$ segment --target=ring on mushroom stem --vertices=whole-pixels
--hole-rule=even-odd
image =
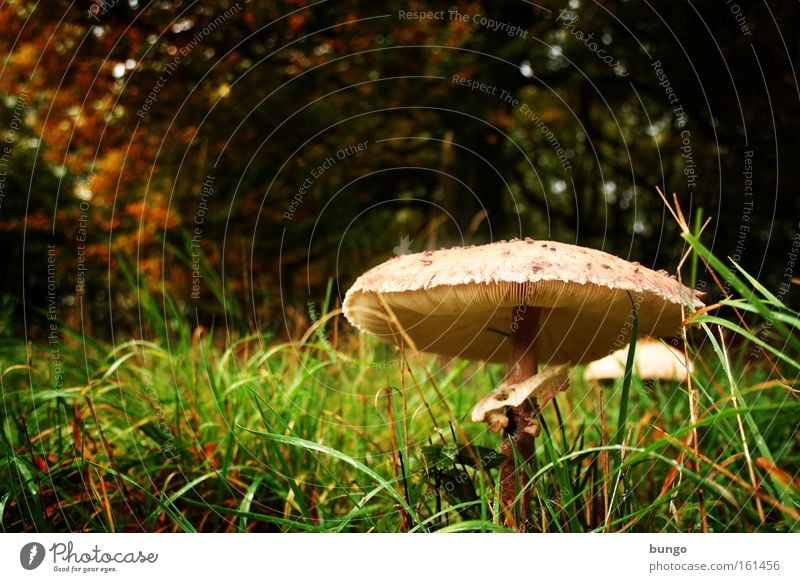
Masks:
[[[422,351],[469,359],[506,363],[510,368],[505,382],[478,401],[470,417],[475,422],[485,422],[491,430],[506,432],[501,449],[506,458],[501,466],[501,498],[507,524],[524,529],[530,508],[530,488],[524,468],[533,456],[533,440],[538,431],[538,412],[566,386],[570,365],[586,363],[605,355],[629,341],[631,330],[631,298],[636,306],[639,334],[657,337],[671,336],[680,329],[683,313],[702,306],[699,295],[662,271],[658,272],[598,250],[550,241],[536,241],[530,238],[471,247],[444,249],[395,257],[361,275],[347,292],[342,307],[347,320],[360,329],[391,341],[404,334]],[[511,509],[518,496],[520,523],[516,523]],[[392,309],[392,319],[386,317],[384,306]],[[547,366],[539,373],[539,361]]]

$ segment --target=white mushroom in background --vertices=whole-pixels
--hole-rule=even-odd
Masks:
[[[685,381],[687,377],[686,359],[684,353],[653,338],[644,338],[636,342],[632,373],[643,380]],[[584,370],[583,379],[588,382],[618,379],[624,377],[626,364],[628,356],[628,345],[602,358],[589,363]],[[689,360],[689,373],[693,372],[693,364]]]

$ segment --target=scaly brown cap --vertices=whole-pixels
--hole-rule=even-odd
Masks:
[[[628,342],[632,323],[632,299],[639,308],[639,335],[668,336],[678,332],[681,322],[681,305],[687,306],[688,312],[703,305],[697,294],[663,271],[658,272],[601,251],[562,243],[526,239],[469,247],[462,247],[405,255],[393,258],[363,274],[347,292],[343,305],[344,314],[352,325],[390,341],[396,333],[378,299],[380,294],[420,350],[471,359],[498,362],[508,362],[513,306],[524,305],[541,308],[536,345],[539,361],[546,364],[587,362],[601,357]]]

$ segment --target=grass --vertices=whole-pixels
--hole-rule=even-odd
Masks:
[[[6,341],[0,353],[0,386],[3,406],[0,445],[0,523],[4,531],[268,531],[357,532],[504,531],[497,496],[499,438],[467,420],[473,404],[502,380],[503,367],[426,356],[402,358],[392,347],[356,335],[327,337],[340,314],[323,310],[303,342],[281,343],[264,334],[223,341],[221,334],[192,328],[163,300],[143,291],[139,305],[150,335],[111,347],[63,329],[58,370],[49,346]],[[797,390],[800,317],[737,267],[715,258],[687,228],[685,237],[699,260],[731,284],[736,294],[707,312],[692,315],[686,348],[696,367],[689,384],[648,384],[633,376],[608,387],[584,384],[577,368],[571,387],[546,408],[532,473],[532,530],[552,532],[633,531],[800,531],[800,404]]]

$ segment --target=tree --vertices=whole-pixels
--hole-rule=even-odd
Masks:
[[[798,229],[797,171],[793,164],[798,88],[791,57],[799,47],[791,31],[799,18],[790,7],[677,2],[664,5],[574,2],[566,13],[561,2],[469,1],[448,9],[427,2],[277,2],[268,7],[221,1],[194,3],[50,2],[22,0],[0,14],[4,60],[0,84],[10,116],[21,90],[26,93],[25,132],[37,145],[14,154],[8,201],[0,211],[0,231],[10,247],[26,232],[26,248],[8,258],[15,266],[2,291],[19,296],[23,282],[32,305],[41,304],[41,248],[58,245],[62,308],[69,313],[80,256],[88,265],[85,298],[102,334],[109,312],[132,326],[136,314],[103,306],[131,304],[131,289],[117,275],[120,257],[133,256],[144,285],[175,298],[187,315],[209,318],[237,306],[228,325],[281,329],[286,302],[305,305],[309,296],[319,297],[330,276],[344,289],[358,272],[392,253],[404,238],[409,250],[529,235],[600,247],[652,266],[674,268],[682,246],[654,188],[678,193],[686,209],[712,215],[715,252],[736,257],[773,288],[781,283],[791,241]],[[86,247],[79,249],[79,220],[88,219]],[[216,290],[215,276],[228,291],[224,298]]]

